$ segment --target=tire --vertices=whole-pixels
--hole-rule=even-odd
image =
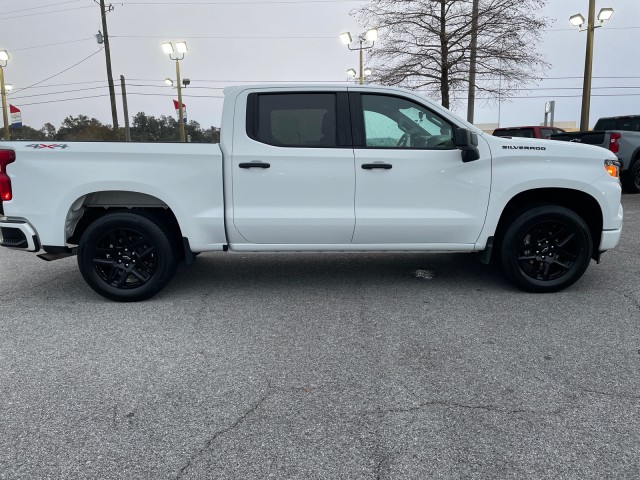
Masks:
[[[633,163],[631,168],[622,175],[621,181],[625,192],[635,194],[640,193],[640,158]]]
[[[82,235],[78,248],[78,264],[81,274],[90,287],[99,294],[114,301],[131,302],[144,300],[153,296],[166,286],[174,275],[177,267],[179,256],[177,248],[166,226],[152,215],[145,213],[118,212],[105,215],[94,221]]]
[[[525,291],[541,293],[559,291],[575,283],[586,271],[592,255],[593,243],[590,231],[583,219],[571,210],[560,206],[542,205],[520,212],[505,230],[499,250],[501,268],[505,276],[516,285]]]

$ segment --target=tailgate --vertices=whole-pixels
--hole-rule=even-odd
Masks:
[[[552,140],[556,140],[580,143],[599,146],[606,147],[607,143],[605,140],[606,136],[606,131],[595,131],[593,132],[573,132],[554,134],[549,137]]]

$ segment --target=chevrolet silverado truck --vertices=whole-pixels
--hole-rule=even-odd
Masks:
[[[601,253],[615,247],[621,235],[623,214],[616,156],[609,150],[586,145],[530,139],[506,139],[490,136],[438,105],[412,91],[386,87],[322,85],[234,86],[224,91],[221,144],[137,143],[66,143],[0,142],[0,190],[3,212],[0,218],[1,246],[32,252],[49,261],[76,254],[79,270],[89,286],[99,294],[116,301],[139,301],[153,296],[171,280],[179,262],[192,263],[198,253],[212,251],[248,252],[477,252],[484,264],[493,260],[516,286],[531,292],[553,292],[569,286],[581,277],[592,259],[599,261]]]
[[[551,139],[599,146],[610,150],[615,153],[620,163],[620,172],[622,185],[627,193],[640,193],[640,115],[624,116],[601,118],[596,122],[593,131],[564,133],[551,135]]]

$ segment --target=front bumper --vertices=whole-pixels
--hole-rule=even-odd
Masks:
[[[615,247],[618,243],[620,239],[622,231],[622,228],[615,230],[607,230],[603,231],[600,244],[599,251],[602,252],[609,250]]]
[[[23,219],[0,216],[0,246],[15,249],[25,250],[31,252],[36,252],[40,250],[41,245],[36,231],[27,221]]]

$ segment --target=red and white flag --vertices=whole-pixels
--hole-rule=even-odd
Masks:
[[[22,120],[21,113],[20,109],[17,108],[12,105],[10,105],[10,113],[11,121],[10,119],[11,128],[22,128]]]
[[[187,124],[187,113],[186,106],[183,102],[182,106],[183,110],[183,114],[184,124]],[[175,111],[179,121],[179,103],[177,100],[173,100]]]

